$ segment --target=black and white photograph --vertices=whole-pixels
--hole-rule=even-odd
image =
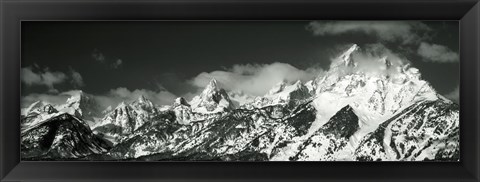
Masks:
[[[22,161],[233,161],[237,162],[284,161],[412,161],[460,162],[460,72],[459,21],[338,21],[330,20],[262,21],[22,21],[21,26],[21,48],[20,149]]]

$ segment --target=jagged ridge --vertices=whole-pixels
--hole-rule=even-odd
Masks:
[[[373,61],[380,66],[376,72],[365,71],[365,67],[355,59],[357,54],[364,50],[354,44],[331,63],[330,70],[311,81],[304,83],[298,81],[292,84],[284,82],[280,83],[263,96],[245,101],[241,104],[229,97],[238,97],[242,93],[229,93],[220,87],[216,80],[212,79],[203,91],[189,102],[182,98],[177,98],[171,106],[157,106],[143,96],[131,103],[121,103],[114,109],[108,109],[101,119],[83,126],[93,128],[94,133],[84,132],[94,138],[98,136],[111,142],[113,148],[107,152],[83,152],[82,155],[50,154],[39,152],[30,147],[23,147],[25,158],[34,159],[53,157],[111,160],[223,160],[231,161],[298,160],[366,160],[370,161],[383,160],[412,160],[459,161],[459,117],[458,106],[438,95],[428,82],[422,80],[419,70],[382,55]],[[85,94],[81,92],[80,97],[70,99],[62,108],[39,102],[22,111],[22,134],[28,133],[29,146],[39,142],[34,135],[43,136],[37,131],[39,126],[45,126],[49,119],[61,116],[79,118],[89,121],[92,114],[88,110],[95,106],[94,100],[84,98]]]

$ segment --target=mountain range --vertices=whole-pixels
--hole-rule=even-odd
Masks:
[[[41,101],[36,102],[22,109],[21,124],[21,152],[23,160],[128,160],[151,161],[459,161],[460,146],[459,131],[459,106],[437,93],[429,83],[421,79],[420,71],[404,62],[385,56],[370,61],[376,68],[364,66],[362,60],[355,60],[355,54],[363,50],[358,46],[353,45],[333,60],[328,71],[307,82],[279,83],[263,96],[254,97],[240,92],[231,92],[221,88],[216,80],[212,79],[200,94],[189,101],[180,97],[169,106],[158,106],[143,95],[131,103],[123,102],[114,107],[102,108],[91,95],[80,91],[73,94],[64,104],[56,105]]]

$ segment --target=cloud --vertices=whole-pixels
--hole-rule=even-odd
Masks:
[[[315,21],[310,23],[307,27],[308,30],[312,31],[314,35],[321,36],[342,35],[352,33],[362,33],[366,35],[376,37],[378,42],[383,43],[401,43],[396,48],[403,51],[408,54],[412,54],[416,53],[424,58],[423,61],[440,63],[455,62],[459,61],[459,55],[446,46],[432,43],[427,43],[427,41],[431,39],[432,29],[424,23],[416,21]]]
[[[106,59],[105,55],[97,49],[94,49],[94,50],[91,55],[94,60],[101,63],[105,63]]]
[[[351,50],[353,45],[349,45],[349,48],[343,48],[344,51],[332,58],[331,59],[332,62],[330,66],[330,70],[335,70],[339,77],[354,72],[362,72],[372,74],[387,76],[397,76],[401,72],[401,68],[405,65],[410,64],[410,61],[405,57],[389,49],[382,44],[379,43],[375,44],[367,44],[355,51],[350,54],[349,60],[353,61],[355,65],[354,67],[348,66],[344,66],[346,61],[344,55],[349,55],[347,50]]]
[[[82,77],[80,73],[71,68],[68,76],[66,73],[58,71],[52,71],[48,68],[41,69],[37,64],[33,66],[25,67],[21,69],[21,81],[28,86],[35,86],[33,85],[45,86],[49,89],[48,91],[52,93],[58,93],[58,91],[55,87],[55,85],[61,84],[66,82],[70,80],[70,83],[75,87],[81,87],[85,85]]]
[[[414,21],[315,21],[310,23],[307,27],[308,30],[312,31],[314,35],[322,36],[327,35],[340,35],[350,33],[362,33],[373,36],[376,36],[379,40],[387,42],[400,42],[404,44],[408,44],[415,43],[428,37],[419,33],[423,32],[427,32],[431,30],[428,26],[420,22]]]
[[[221,70],[201,73],[189,81],[189,83],[201,89],[205,87],[212,78],[216,79],[222,88],[232,91],[242,91],[247,94],[259,96],[266,93],[276,84],[282,81],[290,82],[294,82],[298,80],[305,81],[311,80],[324,72],[321,68],[310,68],[303,70],[297,68],[289,64],[276,62],[271,64],[255,64],[235,65],[231,68],[226,70]]]
[[[446,94],[445,97],[451,100],[456,103],[459,103],[460,101],[459,97],[460,95],[459,90],[459,86],[458,86],[451,92]]]
[[[80,73],[72,69],[70,69],[70,73],[72,80],[71,78],[71,82],[73,86],[79,88],[77,87],[81,87],[85,86],[84,81],[83,83],[83,79]]]
[[[98,49],[94,49],[91,55],[92,58],[97,62],[105,66],[110,69],[116,69],[120,67],[124,61],[121,59],[108,59],[106,55],[99,50]]]
[[[53,92],[57,92],[57,91],[54,87],[55,84],[59,84],[65,82],[68,78],[66,74],[61,72],[53,72],[46,68],[43,70],[36,72],[33,71],[32,67],[26,67],[21,69],[21,78],[22,82],[29,86],[36,85],[43,85],[48,87],[49,91]]]
[[[121,66],[121,65],[123,61],[121,59],[117,59],[113,64],[112,62],[112,66],[115,70],[116,69]]]
[[[21,71],[21,78],[22,82],[28,85],[40,84],[43,83],[42,79],[41,74],[34,73],[30,67],[26,67],[28,68],[22,68]]]
[[[434,62],[446,63],[453,62],[458,62],[459,60],[459,56],[458,54],[447,47],[442,45],[426,43],[427,42],[422,42],[419,47],[417,51],[417,53],[427,61]]]
[[[382,61],[386,58],[391,65],[395,67],[395,66],[399,66],[411,63],[407,58],[394,52],[383,45],[383,44],[378,43],[376,44],[368,44],[364,46],[361,50],[356,52],[352,55],[352,59],[358,64],[356,68],[362,71],[369,72],[382,70],[386,70],[386,66]],[[378,63],[381,62],[381,64]]]

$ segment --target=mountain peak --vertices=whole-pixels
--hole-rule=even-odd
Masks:
[[[176,98],[174,102],[174,106],[184,105],[186,106],[190,106],[190,104],[188,104],[188,103],[183,97],[179,97],[177,98]]]
[[[278,83],[273,87],[272,88],[268,93],[268,95],[276,94],[277,93],[282,92],[287,85],[287,84],[283,79],[282,81]]]
[[[124,100],[123,102],[122,100],[121,104],[120,102],[116,108],[123,108],[127,106],[127,105]]]
[[[213,77],[205,88],[204,90],[207,91],[213,91],[218,90],[218,87],[217,80],[214,78]]]
[[[140,95],[138,99],[139,103],[143,103],[148,101],[148,100],[144,95]]]
[[[76,90],[78,91],[73,91],[68,94],[71,96],[67,99],[67,103],[71,103],[80,102],[83,100],[88,99],[88,98],[85,93],[81,90]]]
[[[224,89],[218,87],[217,81],[214,79],[212,79],[200,95],[193,98],[191,102],[190,102],[193,109],[204,108],[205,108],[206,111],[210,112],[215,111],[219,111],[225,109],[231,109],[233,106],[230,99],[228,95]]]
[[[214,78],[212,78],[209,83],[209,85],[213,85],[216,86],[217,84],[217,80]]]
[[[360,48],[357,44],[353,44],[352,46],[343,53],[341,54],[340,59],[345,66],[355,66],[355,64],[352,58],[352,54],[356,51],[360,49]]]
[[[130,107],[131,106],[137,109],[143,110],[154,111],[155,106],[152,101],[147,98],[143,95],[140,95],[138,99],[132,103],[131,103]]]
[[[212,95],[214,95],[218,92],[223,91],[221,90],[224,90],[219,87],[216,79],[212,78],[212,80],[210,80],[209,84],[205,87],[201,94],[201,97],[208,97]]]
[[[387,56],[385,56],[379,60],[384,64],[384,65],[386,69],[389,69],[392,65],[391,61],[389,60]]]

